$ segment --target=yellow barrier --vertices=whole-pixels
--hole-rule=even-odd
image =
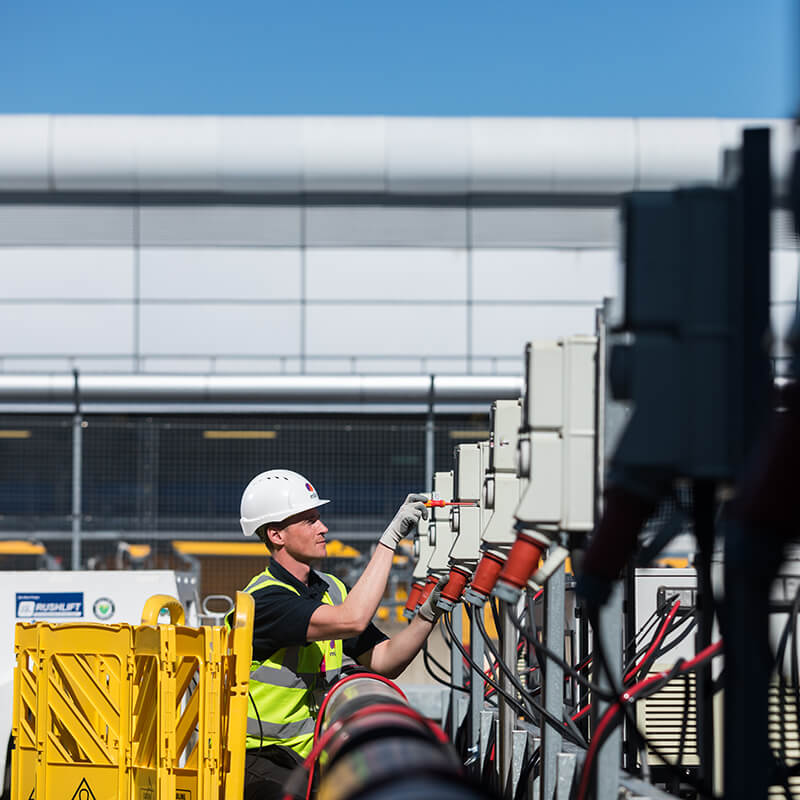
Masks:
[[[12,800],[241,800],[243,793],[248,680],[252,653],[253,597],[240,592],[236,599],[234,627],[186,627],[179,601],[164,595],[153,596],[144,607],[142,625],[20,623],[16,625],[13,713]],[[158,614],[163,607],[170,609],[170,624],[157,624]]]

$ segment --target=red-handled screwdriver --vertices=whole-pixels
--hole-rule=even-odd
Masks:
[[[456,501],[432,500],[425,501],[425,507],[435,507],[458,506],[473,506],[477,505],[477,502],[473,501],[460,502]]]

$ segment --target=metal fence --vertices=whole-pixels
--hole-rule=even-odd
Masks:
[[[407,493],[428,489],[430,469],[452,469],[453,447],[460,441],[488,435],[488,413],[435,416],[384,414],[241,414],[209,415],[0,415],[0,540],[19,539],[41,542],[51,565],[65,568],[114,567],[134,562],[143,566],[175,566],[177,557],[172,542],[183,540],[244,542],[238,525],[240,493],[251,478],[262,470],[279,467],[296,470],[309,478],[323,497],[332,499],[323,516],[333,538],[367,553]],[[213,562],[219,581],[210,579],[204,566],[204,591],[231,590],[240,582],[240,570],[253,572],[252,557],[234,569],[235,557]],[[0,559],[0,566],[15,567],[20,560]]]

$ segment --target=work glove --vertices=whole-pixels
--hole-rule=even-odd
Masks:
[[[380,538],[379,542],[394,552],[398,544],[418,523],[421,518],[428,519],[428,510],[425,505],[427,498],[420,494],[409,494]]]
[[[444,611],[438,607],[438,602],[442,590],[446,585],[450,576],[443,576],[437,583],[429,595],[420,607],[418,612],[418,616],[425,621],[431,623],[435,623]]]

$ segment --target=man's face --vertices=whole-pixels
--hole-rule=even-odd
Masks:
[[[324,558],[326,554],[326,544],[325,535],[329,530],[321,520],[318,509],[312,509],[293,516],[287,520],[282,529],[284,546],[287,553],[300,562],[305,563]]]

